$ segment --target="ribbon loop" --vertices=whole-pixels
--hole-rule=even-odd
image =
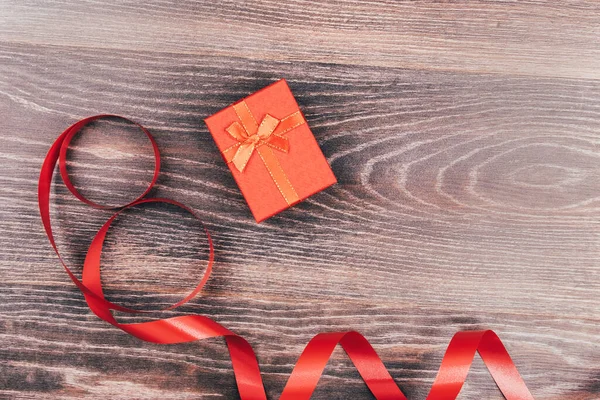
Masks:
[[[266,114],[259,126],[257,131],[257,135],[263,140],[267,140],[271,135],[277,126],[281,122],[276,118],[268,114]]]
[[[248,140],[248,135],[245,130],[240,123],[236,122],[234,122],[226,129],[229,134],[235,139],[239,142],[244,142],[247,138]]]
[[[89,307],[100,318],[129,334],[147,342],[169,344],[188,342],[210,338],[223,337],[227,343],[238,390],[242,400],[267,400],[257,359],[252,347],[245,339],[209,318],[199,315],[187,315],[139,323],[118,323],[111,311],[138,312],[112,303],[105,299],[102,290],[100,275],[100,263],[103,242],[107,232],[115,218],[122,212],[133,206],[155,202],[168,203],[182,208],[195,215],[191,209],[173,200],[144,198],[156,180],[157,171],[149,187],[142,196],[117,211],[100,229],[92,241],[85,258],[81,282],[70,270],[60,255],[52,233],[49,206],[52,178],[57,163],[65,165],[65,157],[70,138],[87,123],[108,115],[98,115],[78,122],[65,130],[52,145],[43,163],[39,178],[38,197],[41,219],[49,241],[68,275],[82,292]],[[340,344],[354,364],[360,375],[377,400],[406,400],[379,357],[367,340],[358,331],[319,333],[308,344],[298,360],[279,400],[309,400],[335,347]],[[445,354],[427,400],[452,400],[457,397],[467,376],[475,353],[479,352],[490,373],[507,400],[534,400],[499,338],[492,330],[458,332],[452,339]],[[208,231],[205,227],[209,245],[209,257],[207,269],[202,280],[192,293],[169,309],[182,304],[198,293],[210,275],[215,251]],[[274,130],[291,128],[299,120],[288,122],[284,119],[275,126]],[[72,190],[73,194],[86,204],[97,206],[76,192]],[[266,163],[263,149],[271,151],[269,147],[263,146],[256,151]],[[265,127],[273,137],[272,121],[267,121]],[[155,148],[156,165],[160,165],[158,149]],[[256,124],[255,128],[249,136],[256,135],[260,127]],[[250,114],[242,114],[244,119],[253,118]],[[149,133],[143,128],[151,140],[155,144]],[[249,122],[241,120],[244,126]]]

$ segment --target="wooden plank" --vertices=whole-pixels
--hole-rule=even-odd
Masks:
[[[295,62],[174,52],[89,48],[50,37],[51,46],[36,44],[34,31],[24,43],[0,42],[0,178],[3,190],[0,196],[1,290],[0,300],[0,395],[9,398],[97,398],[126,399],[236,398],[236,391],[225,348],[220,341],[172,346],[151,345],[132,338],[95,318],[61,269],[42,232],[36,208],[37,173],[45,153],[57,134],[78,118],[102,112],[124,114],[146,125],[155,134],[165,162],[155,195],[178,199],[198,211],[216,237],[217,268],[203,295],[180,311],[208,315],[246,337],[258,352],[270,398],[277,398],[303,346],[319,331],[357,329],[369,338],[407,396],[424,399],[452,334],[459,329],[493,328],[501,335],[536,399],[597,399],[600,387],[599,352],[600,328],[599,224],[598,135],[600,91],[595,79],[567,79],[369,66],[319,63],[312,59]],[[307,201],[259,225],[254,222],[201,119],[280,77],[287,78],[340,183]],[[195,221],[171,208],[152,207],[127,214],[110,233],[102,270],[109,297],[125,304],[152,310],[179,299],[202,274],[203,238]],[[95,125],[73,145],[70,165],[75,183],[93,198],[122,202],[142,191],[152,166],[148,145],[133,128],[108,122]],[[53,213],[61,249],[76,271],[95,230],[110,214],[89,209],[72,198],[56,178]],[[369,398],[368,392],[343,354],[337,351],[313,399]],[[478,360],[461,395],[465,398],[501,399],[484,366]],[[96,3],[87,3],[68,12],[94,9]],[[52,22],[52,14],[28,14]]]
[[[189,53],[204,55],[239,56],[268,63],[275,61],[306,61],[447,71],[520,74],[524,75],[598,79],[598,65],[600,61],[600,42],[598,38],[599,3],[593,0],[563,1],[559,3],[535,0],[494,2],[486,1],[360,1],[354,0],[319,2],[299,1],[282,3],[275,0],[251,2],[229,1],[222,2],[164,1],[139,2],[135,1],[35,1],[5,0],[0,3],[0,40],[83,47]]]

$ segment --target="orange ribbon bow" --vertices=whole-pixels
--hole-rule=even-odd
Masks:
[[[300,111],[295,112],[280,120],[267,113],[259,125],[245,102],[241,101],[233,106],[239,120],[231,124],[226,130],[238,142],[226,149],[222,153],[227,163],[232,163],[239,172],[243,172],[248,162],[255,151],[259,154],[274,182],[287,203],[291,205],[299,201],[299,197],[271,149],[275,149],[287,153],[289,149],[289,140],[282,135],[306,122]]]

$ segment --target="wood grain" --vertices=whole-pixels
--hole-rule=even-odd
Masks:
[[[238,398],[225,346],[219,340],[172,346],[151,345],[132,338],[95,318],[62,270],[43,233],[36,206],[37,173],[48,147],[62,130],[77,119],[102,112],[123,114],[145,125],[156,137],[165,163],[154,195],[173,198],[196,209],[215,237],[217,267],[203,295],[179,310],[149,317],[195,313],[207,315],[247,338],[257,351],[270,398],[277,398],[300,352],[311,337],[322,331],[356,329],[369,338],[402,389],[412,399],[425,398],[451,334],[460,329],[492,328],[499,333],[536,399],[600,399],[600,179],[600,83],[597,70],[600,17],[596,2],[397,2],[290,2],[284,12],[279,2],[224,3],[152,1],[142,7],[138,2],[0,1],[0,216],[0,271],[0,398],[21,399],[139,399]],[[281,77],[286,77],[340,183],[260,225],[256,224],[204,125],[203,118]],[[204,270],[205,243],[197,222],[171,207],[152,206],[127,213],[110,232],[103,261],[103,277],[109,299],[150,311],[184,296]],[[72,144],[69,166],[74,182],[90,197],[118,204],[136,196],[148,181],[153,162],[147,141],[133,127],[110,121],[94,124]],[[56,178],[52,209],[59,246],[77,272],[90,239],[109,214],[79,204]],[[342,352],[337,350],[313,399],[370,398],[368,391]],[[460,396],[465,399],[503,398],[478,359]],[[139,320],[123,314],[121,321]]]
[[[600,51],[597,16],[600,6],[596,0],[569,0],[558,3],[538,0],[508,1],[364,1],[350,0],[318,2],[304,0],[282,3],[275,0],[247,2],[229,0],[220,2],[217,8],[212,2],[177,1],[155,1],[140,7],[137,1],[36,1],[4,0],[0,5],[0,37],[12,41],[42,44],[145,50],[156,52],[180,52],[202,55],[240,56],[269,63],[277,60],[304,61],[465,72],[507,73],[565,77],[596,78]]]

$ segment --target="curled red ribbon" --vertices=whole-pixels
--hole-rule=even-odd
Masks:
[[[79,121],[65,130],[52,145],[43,163],[39,179],[38,198],[41,218],[48,238],[67,274],[82,292],[89,307],[98,317],[133,336],[148,342],[167,344],[187,342],[223,336],[228,347],[241,400],[267,400],[255,352],[247,341],[211,319],[198,315],[181,316],[140,323],[120,324],[113,316],[111,311],[141,312],[117,305],[105,299],[102,289],[100,275],[100,261],[102,248],[106,234],[112,223],[118,215],[129,208],[147,203],[168,203],[186,210],[197,218],[193,210],[174,200],[161,198],[145,198],[156,182],[160,167],[160,156],[157,145],[152,136],[144,127],[128,119],[113,115],[97,115]],[[128,121],[139,127],[151,141],[156,162],[153,177],[147,189],[135,200],[121,207],[110,207],[94,203],[79,193],[69,179],[66,164],[66,152],[72,138],[87,124],[95,120],[109,117]],[[280,400],[309,400],[335,347],[340,344],[354,364],[367,386],[378,400],[406,400],[374,349],[359,332],[340,332],[320,333],[309,342],[296,364],[281,395]],[[451,400],[457,397],[467,376],[475,353],[479,353],[505,398],[509,400],[534,400],[504,346],[496,334],[490,330],[480,331],[464,331],[456,333],[452,339],[445,354],[427,400]],[[90,244],[84,263],[81,282],[69,269],[59,253],[52,231],[49,208],[52,177],[57,163],[63,180],[69,191],[81,201],[96,208],[117,210],[100,229]],[[214,251],[209,232],[205,229],[209,246],[208,265],[204,276],[196,288],[182,300],[166,309],[172,309],[188,301],[198,293],[207,281],[212,269]]]

